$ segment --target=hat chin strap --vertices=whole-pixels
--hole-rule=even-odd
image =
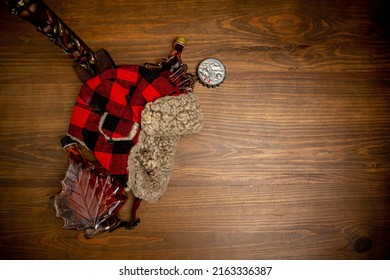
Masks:
[[[111,232],[119,228],[124,227],[128,230],[132,230],[133,229],[140,224],[140,220],[141,219],[137,218],[137,211],[142,201],[142,199],[136,197],[132,208],[131,220],[129,221],[121,221],[118,225],[108,231]]]
[[[125,228],[128,230],[130,230],[134,228],[140,224],[140,220],[141,219],[137,218],[137,211],[142,201],[143,200],[139,198],[135,198],[134,204],[133,204],[131,220],[128,222],[126,223],[125,221]]]

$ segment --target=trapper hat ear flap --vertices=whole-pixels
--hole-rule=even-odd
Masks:
[[[127,186],[127,191],[131,190],[136,197],[149,202],[157,202],[164,194],[174,167],[176,149],[180,136],[195,133],[200,131],[203,125],[203,116],[200,107],[198,97],[192,93],[175,96],[168,96],[160,98],[153,102],[147,104],[142,113],[141,125],[142,129],[137,143],[133,148],[130,153],[128,165],[129,169],[129,178]]]

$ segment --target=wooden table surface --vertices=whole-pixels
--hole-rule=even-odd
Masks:
[[[132,231],[122,229],[86,240],[81,232],[62,229],[63,221],[56,218],[49,199],[61,190],[60,182],[67,167],[67,160],[58,140],[66,134],[72,109],[81,84],[72,68],[73,62],[27,22],[7,13],[3,0],[0,7],[0,202],[0,254],[2,259],[385,259],[390,257],[390,43],[389,4],[385,0],[247,1],[105,1],[47,0],[48,5],[95,50],[102,48],[109,50],[117,64],[142,64],[146,61],[155,62],[169,53],[173,39],[179,35],[186,37],[188,42],[183,59],[193,73],[201,60],[212,56],[222,60],[227,68],[227,79],[220,88],[210,89],[197,85],[195,91],[199,96],[204,118],[204,127],[200,134],[182,137],[176,156],[176,166],[165,195],[159,203],[143,203],[139,212],[142,224]]]

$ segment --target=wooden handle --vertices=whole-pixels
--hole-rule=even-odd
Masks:
[[[84,68],[93,76],[96,74],[95,55],[93,51],[78,37],[76,33],[69,28],[43,1],[37,0],[10,0],[5,2],[10,13],[30,22],[35,26],[37,30],[49,38],[53,42],[60,47],[78,64]]]

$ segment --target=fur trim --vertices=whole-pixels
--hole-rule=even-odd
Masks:
[[[186,135],[198,132],[201,130],[203,123],[203,117],[200,108],[198,97],[192,93],[176,96],[169,96],[160,98],[153,102],[147,104],[142,113],[141,125],[142,129],[137,143],[132,149],[130,153],[128,162],[129,176],[127,191],[132,191],[136,197],[149,202],[157,202],[165,192],[174,167],[174,157],[176,152],[176,148],[181,135]]]

